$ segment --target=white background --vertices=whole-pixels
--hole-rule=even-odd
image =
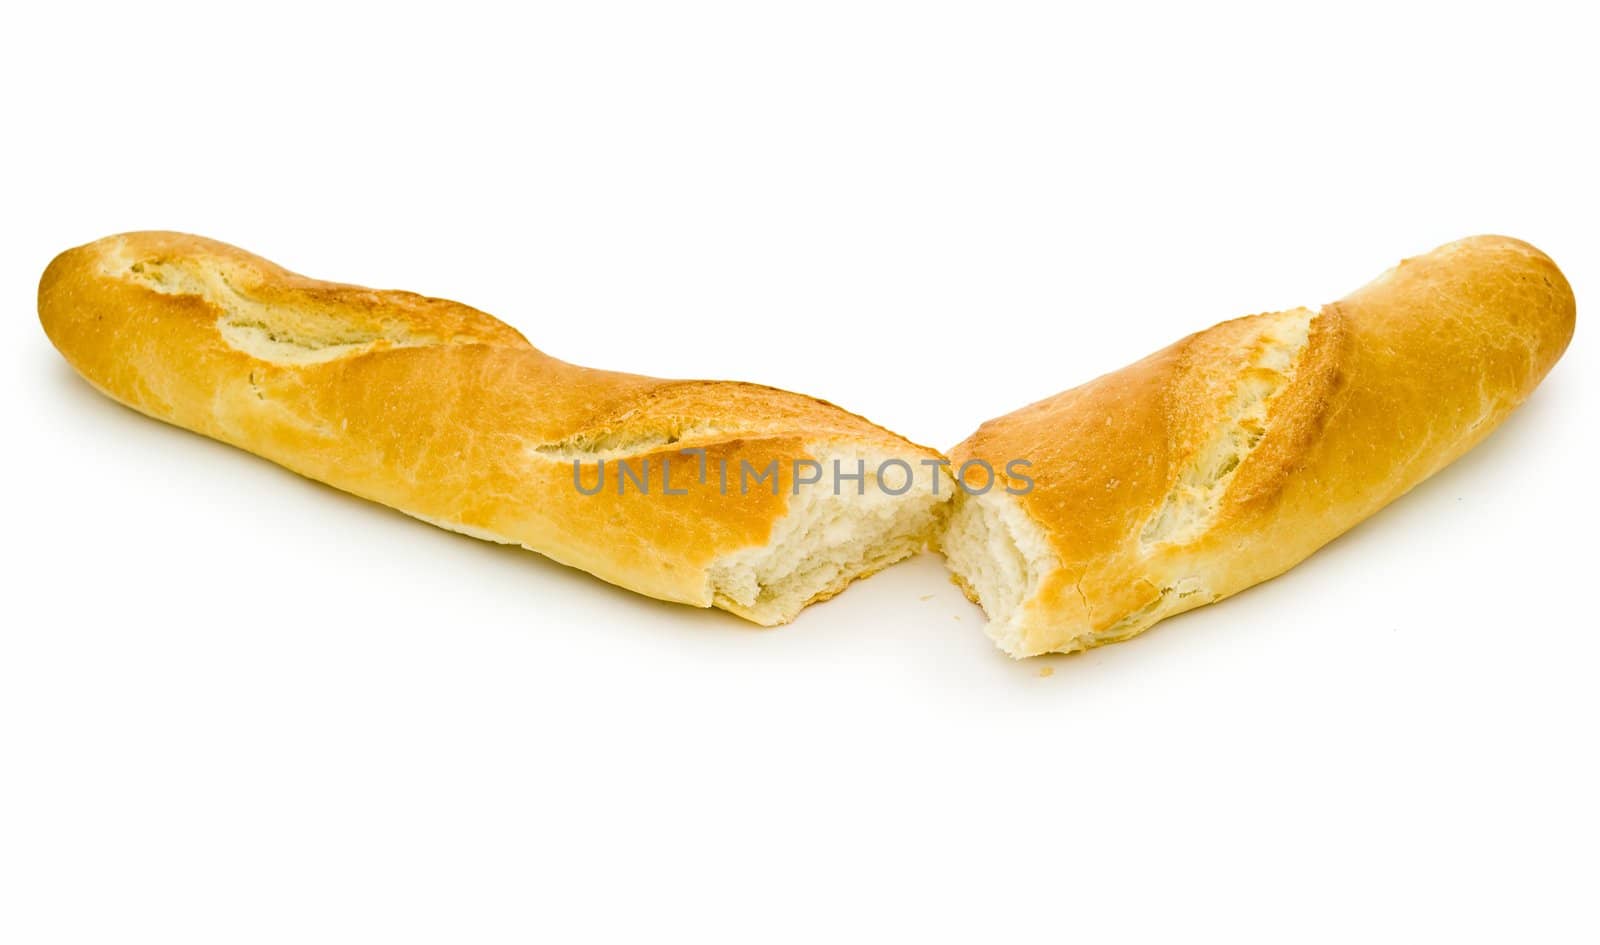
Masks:
[[[55,252],[123,229],[172,228],[223,238],[309,275],[457,298],[504,317],[547,352],[581,363],[669,376],[746,378],[825,396],[929,444],[948,448],[982,420],[1078,383],[1227,316],[1333,300],[1403,257],[1479,231],[1517,235],[1550,252],[1586,302],[1600,292],[1593,26],[1581,10],[1531,4],[1129,5],[795,4],[313,7],[29,4],[8,11],[0,64],[6,613],[0,633],[0,942],[451,942],[692,939],[1457,940],[1595,941],[1600,637],[1594,615],[1595,351],[1587,307],[1572,348],[1531,401],[1478,450],[1283,578],[1087,656],[1009,662],[931,555],[872,578],[779,631],[639,598],[531,555],[447,534],[113,405],[77,379],[37,328],[35,280]]]

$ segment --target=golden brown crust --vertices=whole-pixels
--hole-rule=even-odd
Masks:
[[[1531,393],[1565,349],[1574,329],[1575,305],[1570,286],[1548,257],[1517,239],[1487,236],[1453,243],[1401,264],[1372,283],[1317,313],[1301,310],[1240,318],[1198,333],[1129,367],[987,423],[951,452],[953,462],[1029,458],[1035,489],[1016,500],[1059,560],[1022,604],[1016,655],[1072,650],[1127,638],[1172,615],[1225,597],[1286,570],[1471,448]]]
[[[789,464],[832,444],[916,461],[938,455],[826,402],[781,390],[736,382],[665,380],[575,366],[541,353],[512,328],[466,305],[405,292],[381,291],[308,279],[226,244],[185,234],[150,232],[114,236],[63,253],[50,264],[39,285],[39,313],[45,331],[67,360],[99,390],[136,410],[261,455],[297,472],[457,531],[525,546],[625,587],[659,598],[704,606],[715,604],[707,573],[720,556],[765,543],[788,506],[788,478],[777,496],[765,489],[724,495],[715,477],[691,476],[703,448],[709,461]],[[580,493],[573,484],[573,459],[582,459],[591,478],[596,458],[609,456],[672,463],[672,486],[688,495]]]

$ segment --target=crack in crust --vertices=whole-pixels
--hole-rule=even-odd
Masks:
[[[415,332],[402,322],[353,318],[354,313],[307,310],[263,302],[240,290],[221,268],[200,266],[193,261],[155,259],[133,261],[119,274],[164,295],[196,296],[220,311],[215,326],[227,345],[258,360],[284,365],[316,364],[375,350],[438,344],[440,340],[429,333]]]
[[[1251,326],[1255,336],[1244,341],[1241,352],[1243,360],[1219,419],[1203,443],[1183,465],[1157,510],[1140,532],[1140,543],[1145,547],[1160,544],[1187,544],[1204,534],[1211,526],[1238,471],[1267,435],[1272,405],[1295,379],[1302,355],[1306,350],[1315,313],[1305,308],[1257,316]]]

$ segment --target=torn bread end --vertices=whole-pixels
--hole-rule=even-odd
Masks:
[[[959,494],[954,501],[954,507],[940,543],[948,566],[967,595],[982,607],[989,619],[986,632],[1002,650],[1016,658],[1038,654],[1028,644],[1022,618],[1026,604],[1037,592],[1043,578],[1058,565],[1045,532],[1033,521],[1013,497],[992,490],[979,495]]]
[[[762,625],[773,626],[789,622],[808,604],[830,598],[851,583],[921,551],[933,537],[943,509],[955,488],[945,472],[930,466],[914,467],[910,487],[900,495],[892,494],[905,481],[902,469],[888,468],[881,483],[876,473],[891,458],[847,449],[818,449],[816,459],[823,469],[831,471],[836,460],[847,470],[866,469],[865,481],[837,483],[830,472],[819,482],[803,486],[791,497],[787,513],[776,523],[766,544],[726,554],[711,567],[708,590],[716,605]]]

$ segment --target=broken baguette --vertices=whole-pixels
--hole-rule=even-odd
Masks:
[[[176,233],[146,232],[110,237],[63,253],[48,266],[39,288],[39,317],[53,344],[96,389],[142,413],[250,451],[304,475],[456,532],[525,547],[641,594],[702,607],[716,606],[765,626],[787,622],[805,606],[923,548],[952,486],[939,489],[938,455],[826,402],[776,389],[737,382],[665,380],[574,366],[544,354],[509,325],[452,301],[311,280],[220,242]],[[883,483],[875,473],[894,460],[915,473],[909,487],[896,467]]]
[[[1458,241],[1403,263],[1343,300],[1323,307],[1249,316],[1216,325],[1121,370],[986,423],[950,454],[956,467],[981,458],[996,467],[1022,457],[1033,488],[991,489],[979,496],[960,494],[940,543],[957,582],[988,614],[987,634],[1011,657],[1075,651],[1127,639],[1168,617],[1221,599],[1285,571],[1472,448],[1528,396],[1564,351],[1574,330],[1575,304],[1569,284],[1549,258],[1517,239],[1488,236]]]

